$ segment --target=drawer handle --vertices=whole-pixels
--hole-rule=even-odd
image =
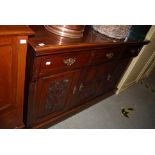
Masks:
[[[107,79],[108,81],[111,80],[111,76],[112,78],[111,74],[108,74]]]
[[[81,83],[79,89],[80,92],[82,90],[84,86],[83,83]]]
[[[114,53],[107,53],[106,56],[109,60],[110,59],[114,56]]]
[[[73,65],[76,61],[76,59],[74,58],[67,58],[69,59],[65,59],[63,60],[64,64],[67,64],[65,65],[69,66]]]
[[[74,85],[73,94],[74,95],[77,89],[76,85],[75,87]]]

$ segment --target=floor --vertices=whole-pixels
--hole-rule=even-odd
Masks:
[[[85,110],[49,128],[52,129],[132,129],[130,128],[137,129],[148,129],[155,128],[155,74],[152,74],[150,77],[132,86],[123,92],[118,95],[114,95]],[[133,111],[127,111],[129,117],[125,117],[122,112],[122,108],[133,108]]]

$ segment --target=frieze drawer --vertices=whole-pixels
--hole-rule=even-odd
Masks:
[[[91,54],[91,52],[76,52],[72,53],[59,54],[47,56],[42,57],[40,69],[40,71],[39,75],[44,75],[50,73],[54,73],[58,71],[69,70],[74,69],[72,68],[77,68],[85,66],[90,64]]]
[[[115,48],[111,49],[104,49],[94,50],[94,56],[92,62],[93,64],[97,64],[113,60],[121,58],[120,57],[120,53],[121,55],[122,49],[120,48]]]

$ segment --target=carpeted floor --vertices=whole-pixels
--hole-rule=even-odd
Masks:
[[[155,73],[148,78],[134,85],[118,95],[114,95],[85,110],[69,118],[64,121],[57,124],[49,128],[52,129],[133,129],[138,129],[155,128],[155,94],[153,90],[155,89]],[[129,108],[133,108],[128,114],[129,118],[124,116],[122,112],[122,108],[126,109]]]

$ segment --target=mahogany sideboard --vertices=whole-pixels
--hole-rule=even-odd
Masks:
[[[133,57],[137,56],[143,45],[147,44],[147,42],[138,42],[134,41],[126,42],[109,38],[102,35],[95,31],[90,27],[86,28],[83,38],[75,39],[71,39],[63,37],[60,37],[47,31],[43,26],[29,26],[35,33],[35,35],[30,37],[28,43],[29,41],[27,60],[25,96],[24,119],[27,128],[45,128],[50,126],[82,110],[115,93],[117,89],[117,84],[129,62]]]
[[[33,34],[32,30],[27,26],[0,26],[0,128],[22,128],[24,127],[23,118],[23,105],[24,93],[25,71],[26,59],[27,45],[28,35],[29,35]]]

